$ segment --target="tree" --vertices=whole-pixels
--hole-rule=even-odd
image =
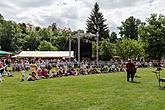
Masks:
[[[120,22],[123,24],[119,27],[117,28],[121,31],[118,33],[122,36],[121,37],[133,39],[137,40],[138,38],[138,28],[141,23],[141,21],[140,20],[135,18],[132,16],[131,16],[123,22]]]
[[[87,22],[87,28],[86,26],[87,32],[89,32],[93,34],[97,34],[95,33],[99,32],[99,39],[101,40],[103,38],[108,38],[109,36],[109,30],[107,24],[105,24],[106,19],[105,21],[103,14],[100,12],[99,11],[99,6],[96,2],[94,5],[94,7],[91,13],[90,17],[88,17]]]
[[[0,41],[1,49],[7,51],[11,51],[15,50],[15,46],[16,48],[14,40],[15,38],[16,32],[14,28],[14,22],[10,21],[7,21],[3,20],[5,21],[1,22],[0,27]]]
[[[57,24],[56,23],[52,23],[51,27],[52,29],[52,31],[56,31],[57,29]]]
[[[112,32],[110,36],[110,42],[112,43],[116,43],[118,39],[117,36],[118,35],[114,32]]]
[[[100,52],[99,51],[100,58],[101,60],[108,61],[113,57],[114,51],[115,47],[114,49],[115,44],[111,43],[110,40],[111,39],[103,39],[100,44],[99,48]]]
[[[30,31],[29,30],[28,35],[25,36],[24,41],[23,50],[27,50],[28,49],[32,51],[36,50],[38,46],[40,43],[41,39],[39,35],[36,31]]]
[[[51,35],[52,35],[50,30],[48,28],[44,28],[39,30],[39,34],[41,38],[42,41],[45,40],[48,42],[52,41],[51,40]]]
[[[4,17],[0,14],[0,24],[1,24],[3,20],[4,22]]]
[[[156,14],[151,14],[151,17],[146,20],[148,22],[143,24],[142,24],[139,29],[139,33],[142,40],[145,44],[144,47],[146,55],[147,54],[150,59],[154,59],[161,60],[162,57],[165,56],[165,16],[160,14],[159,16]]]
[[[38,50],[43,51],[53,51],[58,50],[57,47],[52,46],[52,44],[51,43],[44,40],[42,42],[41,40],[39,47],[38,45]]]
[[[53,45],[54,46],[58,48],[58,50],[62,50],[60,51],[64,50],[68,50],[68,46],[67,42],[68,44],[68,40],[67,36],[62,35],[58,35],[60,36],[55,37],[52,43]]]
[[[131,39],[124,38],[117,43],[118,51],[117,50],[118,55],[122,57],[123,60],[127,60],[129,58],[136,58],[143,55],[143,46],[141,42],[140,43],[140,39],[139,41]]]

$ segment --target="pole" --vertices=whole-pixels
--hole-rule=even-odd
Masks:
[[[97,67],[98,65],[99,61],[98,63],[99,59],[99,35],[98,30],[96,34],[97,40],[97,50],[96,55],[96,59]]]
[[[80,37],[79,30],[77,35],[78,41],[78,65],[80,68]]]
[[[71,62],[71,35],[69,33],[69,65]]]

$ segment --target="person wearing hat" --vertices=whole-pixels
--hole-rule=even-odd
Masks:
[[[132,63],[130,59],[128,59],[128,63],[126,64],[127,72],[127,81],[129,81],[130,76],[131,78],[132,83],[134,78],[135,73],[134,75],[135,66],[134,63]]]

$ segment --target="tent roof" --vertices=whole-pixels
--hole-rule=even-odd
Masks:
[[[0,55],[11,54],[13,53],[9,52],[8,52],[0,50]]]
[[[46,58],[69,58],[69,51],[22,51],[21,53],[16,56],[19,57],[31,57]],[[74,51],[71,51],[71,57],[74,57]]]

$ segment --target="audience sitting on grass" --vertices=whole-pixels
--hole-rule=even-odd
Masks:
[[[15,71],[18,71],[22,69],[22,81],[24,81],[25,77],[25,70],[34,72],[33,74],[31,73],[28,78],[28,79],[32,77],[32,78],[36,80],[36,79],[47,78],[53,78],[65,76],[69,76],[84,75],[92,74],[105,73],[119,72],[119,71],[123,72],[125,71],[124,66],[126,64],[122,63],[113,61],[111,63],[111,61],[107,64],[102,63],[97,66],[94,62],[94,64],[87,62],[84,61],[83,64],[80,65],[80,68],[78,68],[73,64],[72,66],[68,61],[62,60],[54,60],[36,59],[30,59],[32,60],[25,59],[27,60],[15,61],[12,69]],[[13,76],[13,75],[10,70],[8,71],[7,72],[7,76]],[[58,70],[56,71],[53,70],[51,69],[55,67]],[[53,71],[52,72],[52,73],[49,72]],[[35,76],[34,74],[35,72]],[[37,72],[37,76],[36,74]]]
[[[27,79],[27,81],[33,81],[37,80],[36,75],[35,71],[34,73],[33,71],[31,75],[30,73]]]
[[[53,70],[51,75],[50,73],[50,78],[55,78],[57,74],[56,74],[54,70]]]

